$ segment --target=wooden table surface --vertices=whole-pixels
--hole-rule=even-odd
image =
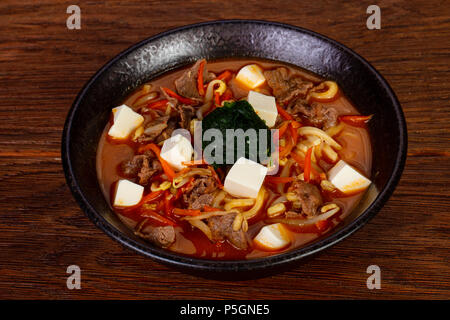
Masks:
[[[450,100],[449,64],[450,60],[450,7],[447,1],[301,1],[274,0],[220,1],[67,1],[1,0],[0,8],[0,298],[77,299],[180,299],[184,298],[289,299],[365,298],[372,299],[450,298],[449,242]],[[60,141],[66,114],[81,87],[105,62],[133,44],[157,33],[186,24],[228,18],[251,18],[278,21],[308,28],[341,42],[365,57],[388,81],[398,96],[406,116],[409,138],[408,157],[402,179],[390,200],[373,220],[352,236],[311,260],[280,274],[255,280],[229,282],[199,278],[168,268],[121,246],[95,227],[79,208],[66,185],[61,164]],[[66,285],[66,268],[73,263],[81,267],[81,290],[67,290]],[[366,29],[366,7],[375,3],[381,7],[381,30]],[[66,7],[75,3],[81,7],[81,30],[68,30]],[[368,290],[366,267],[377,264],[381,269],[381,290]]]

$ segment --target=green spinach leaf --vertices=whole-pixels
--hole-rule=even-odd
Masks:
[[[234,143],[227,142],[227,129],[234,129],[232,130],[242,129],[245,133],[249,129],[254,129],[256,133],[256,137],[253,135],[244,135],[245,145],[245,150],[244,154],[247,159],[257,159],[260,163],[270,155],[271,143],[271,134],[270,130],[265,123],[255,112],[252,106],[244,99],[239,101],[225,103],[223,107],[216,108],[203,119],[202,124],[202,148],[205,149],[211,142],[204,139],[206,131],[210,129],[218,129],[222,135],[222,141],[223,161],[222,163],[209,159],[204,159],[216,168],[232,164],[237,160],[238,153],[237,144],[242,141],[237,137],[239,132],[235,131],[237,136],[233,138]],[[265,143],[260,143],[260,139],[267,139],[264,150],[259,150],[261,145]],[[231,156],[234,161],[231,163],[227,163],[226,159],[230,159]],[[210,154],[215,158],[217,150],[215,150]],[[250,146],[256,146],[256,153],[254,148]]]

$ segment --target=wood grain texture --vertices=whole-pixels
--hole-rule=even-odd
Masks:
[[[66,9],[73,1],[1,0],[0,9],[0,298],[75,299],[123,299],[238,298],[253,299],[280,298],[291,299],[366,298],[373,299],[450,298],[449,242],[450,106],[450,83],[448,79],[450,59],[450,7],[446,1],[376,1],[382,12],[382,30],[367,30],[366,25],[366,8],[375,1],[290,1],[286,0],[208,1],[76,1],[82,12],[82,30],[66,29]],[[284,22],[314,30],[345,44],[363,56],[383,74],[398,96],[406,116],[409,136],[408,158],[402,179],[391,199],[373,220],[354,235],[306,263],[280,274],[256,280],[233,282],[202,279],[173,270],[124,248],[109,238],[92,224],[75,203],[65,182],[60,157],[60,140],[65,117],[76,95],[83,85],[106,61],[133,44],[147,37],[174,27],[197,22],[230,18],[252,18]],[[82,290],[66,289],[66,267],[73,263],[82,268]],[[374,263],[382,269],[382,290],[366,289],[366,268]]]

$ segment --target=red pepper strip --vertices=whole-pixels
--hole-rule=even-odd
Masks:
[[[174,171],[171,167],[160,155],[160,151],[159,147],[155,144],[151,143],[137,149],[139,153],[141,153],[147,150],[150,150],[154,152],[158,158],[165,173],[166,174],[170,181],[172,181],[175,176],[175,172]]]
[[[270,183],[279,184],[289,183],[293,181],[295,179],[292,177],[284,177],[270,176],[266,176],[265,180]]]
[[[221,101],[225,101],[233,99],[233,92],[228,88],[227,88],[224,93],[223,93],[221,97]]]
[[[154,220],[166,225],[176,226],[176,223],[170,219],[165,217],[161,215],[155,211],[148,209],[146,209],[141,215],[141,216],[146,218],[150,218],[154,219]]]
[[[178,100],[180,102],[184,104],[193,105],[198,103],[196,101],[179,95],[173,91],[167,88],[162,87],[161,89],[169,96],[174,98]]]
[[[305,165],[305,161],[297,154],[295,152],[291,152],[291,156],[298,164],[301,168],[304,168]],[[326,174],[322,172],[322,173],[319,174],[311,164],[311,172],[313,175],[321,180],[325,180],[326,178]]]
[[[151,109],[155,109],[159,110],[166,111],[167,107],[168,100],[167,99],[163,99],[155,102],[149,103],[147,106],[147,108]]]
[[[311,157],[313,148],[311,146],[307,151],[305,159],[304,170],[304,179],[307,183],[308,182],[310,181],[311,173]]]
[[[184,216],[196,216],[201,214],[201,212],[200,210],[188,209],[175,208],[174,207],[173,212],[175,215]]]
[[[165,202],[163,201],[159,201],[157,205],[156,210],[158,212],[160,212],[164,210]]]
[[[315,223],[317,229],[321,232],[326,230],[327,228],[328,230],[329,222],[328,220],[322,220],[317,222],[316,221],[316,225]]]
[[[217,208],[205,205],[203,208],[203,211],[206,212],[210,212],[221,211],[222,209]]]
[[[198,91],[201,96],[204,96],[205,94],[203,83],[203,79],[204,67],[206,62],[204,59],[200,64],[199,66],[197,78],[197,87]]]
[[[223,72],[218,76],[217,77],[218,80],[222,80],[222,81],[226,82],[232,77],[232,73],[228,70],[227,70]]]
[[[220,93],[216,91],[215,93],[214,91],[215,104],[216,106],[220,106],[221,105],[220,98]]]
[[[223,186],[222,183],[219,177],[216,172],[212,166],[208,165],[208,168],[211,172],[213,177],[216,181],[220,189],[221,188],[222,190]]]
[[[181,189],[180,187],[177,191],[177,192],[174,196],[173,201],[175,201],[181,198],[181,197],[183,193],[182,187]]]
[[[353,126],[357,126],[359,127],[363,126],[371,119],[373,115],[366,116],[354,115],[347,115],[345,116],[341,116],[340,115],[339,120],[345,123]]]
[[[141,146],[138,148],[138,153],[141,154],[148,150],[151,150],[150,146],[148,143],[147,145]]]
[[[276,105],[277,109],[279,114],[280,114],[283,119],[288,120],[293,120],[292,114],[291,116],[286,110],[285,110],[277,104]]]

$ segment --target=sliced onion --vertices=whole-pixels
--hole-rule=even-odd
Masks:
[[[221,96],[225,91],[227,87],[225,83],[221,80],[216,79],[210,82],[209,83],[207,87],[203,105],[199,107],[197,111],[196,110],[196,115],[199,120],[202,120],[203,118],[204,113],[208,111],[211,107],[213,102],[214,92],[218,92]],[[219,85],[218,86],[217,90],[213,88],[217,85]]]
[[[286,218],[282,219],[278,218],[270,219],[266,220],[267,222],[272,223],[282,223],[299,227],[301,227],[313,225],[321,221],[327,220],[339,211],[340,211],[339,207],[328,211],[324,213],[307,219],[297,218]]]
[[[144,95],[144,96],[138,98],[133,104],[133,106],[140,106],[146,104],[150,101],[158,97],[158,93],[154,91]]]
[[[303,136],[309,135],[313,135],[318,137],[329,144],[329,145],[337,150],[341,150],[342,146],[338,143],[330,136],[324,131],[318,128],[309,126],[305,126],[298,129],[299,134]]]
[[[198,120],[202,120],[203,118],[203,114],[208,111],[211,107],[212,103],[213,102],[209,101],[207,102],[198,108],[196,112],[196,117],[197,115]]]
[[[289,158],[287,161],[286,165],[283,168],[280,174],[280,177],[288,177],[290,173],[291,167],[292,166],[294,162]],[[285,193],[284,192],[284,184],[278,184],[277,187],[277,192],[281,194]]]
[[[280,196],[274,200],[271,204],[271,206],[275,205],[279,203],[287,202],[288,201],[285,195],[282,195]]]
[[[200,220],[190,220],[189,223],[193,226],[199,229],[212,241],[212,234],[211,230],[207,224]]]

